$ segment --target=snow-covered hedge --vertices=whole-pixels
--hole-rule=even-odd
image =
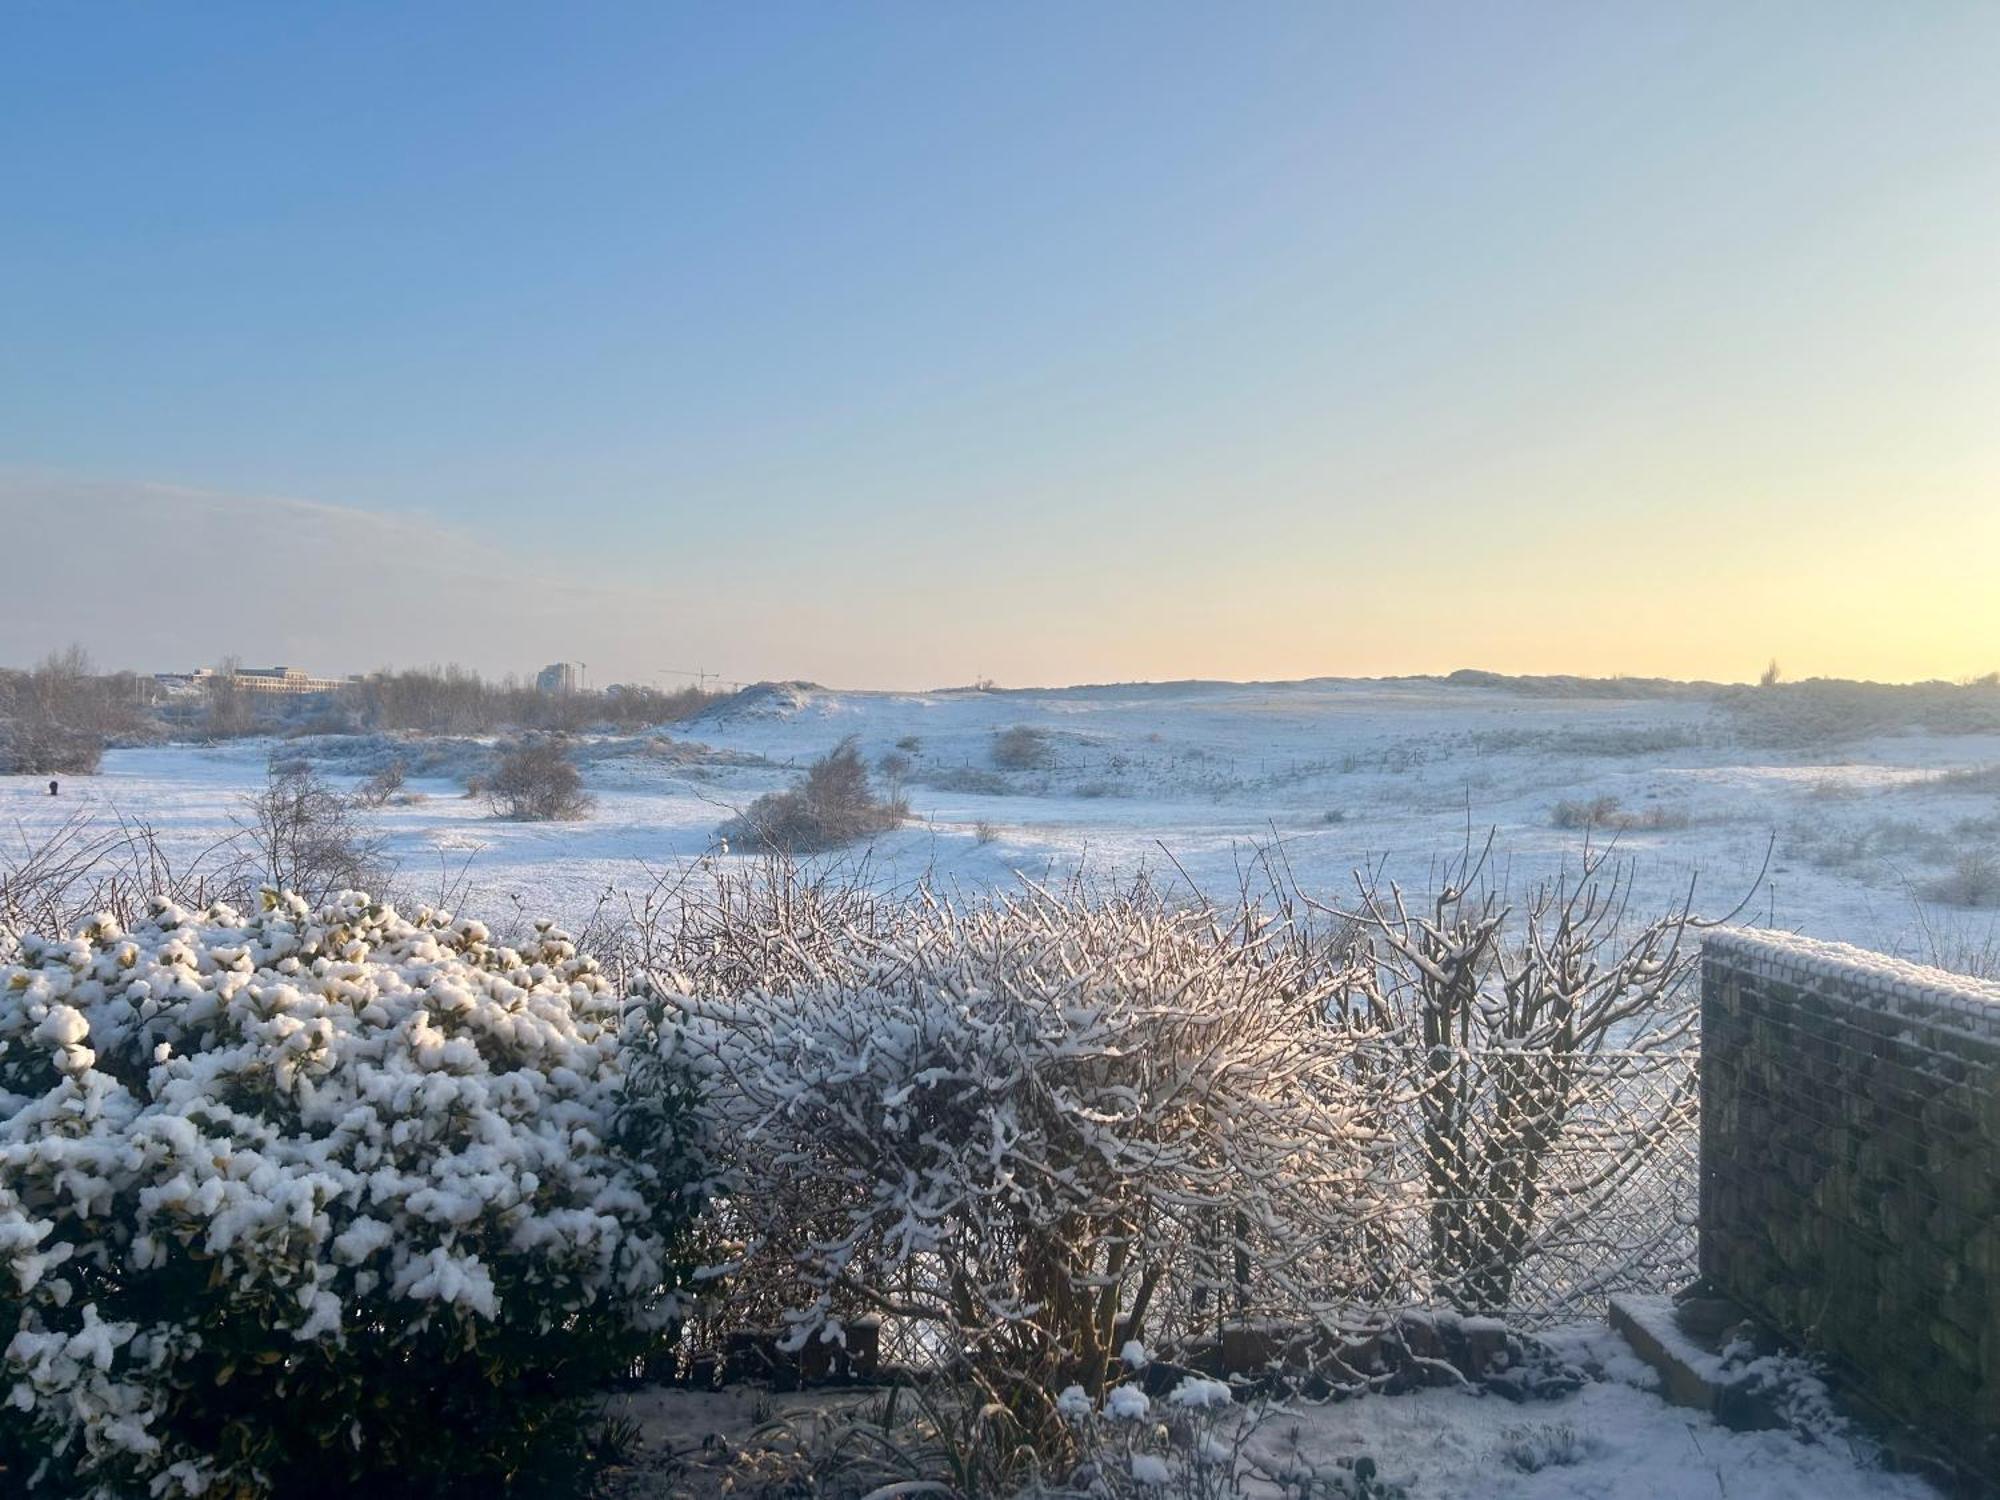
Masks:
[[[1143,891],[1102,901],[1032,892],[1016,900],[912,903],[893,932],[846,944],[800,941],[813,962],[782,987],[731,993],[694,975],[661,980],[675,1058],[699,1076],[724,1182],[716,1224],[731,1233],[732,1306],[788,1325],[790,1345],[843,1336],[842,1318],[868,1311],[921,1330],[938,1357],[966,1360],[1008,1398],[1044,1386],[1099,1389],[1127,1338],[1195,1334],[1255,1292],[1261,1310],[1309,1317],[1317,1303],[1357,1293],[1351,1244],[1333,1230],[1380,1215],[1397,1184],[1382,1168],[1384,1142],[1350,1073],[1351,1041],[1326,1013],[1345,971],[1336,954],[1304,948],[1275,926],[1219,930],[1209,910],[1176,908]]]
[[[0,1487],[99,1497],[306,1496],[352,1492],[550,1492],[584,1434],[580,1397],[633,1355],[672,1310],[683,1230],[691,1213],[688,1093],[661,1082],[656,1055],[645,1099],[626,1089],[619,995],[562,933],[546,928],[521,951],[495,945],[480,924],[422,911],[410,918],[351,893],[318,912],[272,893],[256,916],[159,904],[129,934],[103,918],[68,942],[29,938],[0,978]]]

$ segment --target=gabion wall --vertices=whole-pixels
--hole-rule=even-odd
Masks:
[[[1700,1260],[1703,1276],[1785,1333],[1833,1358],[1883,1410],[1924,1430],[1978,1468],[2000,1476],[2000,987],[1846,947],[1763,933],[1732,931],[1711,935],[1703,948],[1702,1000]]]

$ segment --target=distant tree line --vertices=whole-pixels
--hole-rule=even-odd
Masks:
[[[641,685],[548,694],[515,677],[493,681],[458,665],[377,672],[327,693],[292,696],[257,692],[239,683],[235,659],[224,660],[194,695],[166,695],[152,677],[127,671],[99,672],[81,647],[71,646],[25,671],[0,668],[0,774],[79,775],[95,771],[107,744],[179,739],[218,740],[260,734],[360,733],[479,734],[510,731],[572,733],[597,728],[633,730],[689,718],[723,695],[690,687],[671,691]]]
[[[691,717],[723,695],[691,687],[669,691],[647,686],[620,685],[607,689],[549,693],[511,675],[496,682],[455,664],[394,671],[383,670],[346,686],[333,696],[332,713],[350,719],[357,729],[445,734],[481,733],[512,729],[576,732],[599,726],[634,729]]]
[[[0,773],[44,775],[83,774],[97,770],[107,740],[144,734],[151,723],[152,680],[130,672],[98,673],[80,646],[51,654],[29,671],[0,669]]]

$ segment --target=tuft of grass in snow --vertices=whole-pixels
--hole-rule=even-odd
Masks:
[[[1569,1423],[1537,1423],[1506,1429],[1497,1452],[1499,1460],[1523,1473],[1532,1474],[1551,1468],[1575,1465],[1589,1456],[1589,1446]]]
[[[1686,810],[1680,807],[1656,806],[1639,811],[1623,810],[1618,797],[1600,796],[1589,800],[1561,800],[1551,811],[1550,819],[1552,826],[1563,830],[1658,831],[1687,828],[1691,820]]]
[[[1948,869],[1921,885],[1918,890],[1926,899],[1953,906],[1975,909],[2000,908],[2000,860],[1991,851],[1981,848],[1966,851],[1958,855]]]
[[[1951,794],[1977,794],[2000,793],[2000,764],[1950,769],[1906,783],[1908,789],[1927,792],[1939,792]]]
[[[1543,757],[1580,756],[1599,758],[1630,758],[1700,747],[1707,741],[1700,727],[1690,724],[1665,724],[1642,726],[1572,727],[1557,729],[1524,729],[1510,728],[1476,731],[1468,737],[1474,750],[1484,753],[1531,753]]]
[[[1045,732],[1030,725],[1016,725],[995,734],[991,754],[993,765],[1002,771],[1025,771],[1043,768],[1049,763],[1051,753]]]
[[[1007,778],[999,773],[981,768],[962,766],[926,770],[914,779],[935,790],[949,793],[990,796],[1004,796],[1015,790]]]
[[[2000,918],[1988,918],[1982,923],[1946,913],[1935,913],[1913,898],[1912,941],[1900,941],[1889,950],[1900,953],[1907,951],[1916,962],[1977,978],[2000,980]]]

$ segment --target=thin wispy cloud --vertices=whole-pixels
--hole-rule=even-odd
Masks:
[[[231,654],[252,662],[281,660],[324,671],[351,671],[375,664],[457,661],[491,673],[529,670],[553,656],[579,658],[610,650],[644,630],[667,631],[675,612],[671,599],[641,590],[605,587],[522,551],[509,551],[470,528],[316,501],[232,495],[162,484],[77,481],[0,477],[0,531],[17,557],[48,564],[20,568],[0,597],[0,633],[6,658],[17,664],[76,641],[106,665],[154,670],[205,664]]]

